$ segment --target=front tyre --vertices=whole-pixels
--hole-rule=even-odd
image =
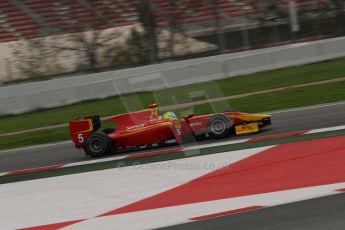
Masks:
[[[225,116],[221,114],[216,114],[209,119],[208,124],[208,132],[209,136],[213,139],[222,139],[227,137],[230,133],[232,125],[230,119]]]
[[[86,154],[91,156],[92,157],[99,157],[104,156],[110,153],[112,142],[105,133],[99,132],[95,132],[91,133],[86,142],[84,145],[84,149]]]

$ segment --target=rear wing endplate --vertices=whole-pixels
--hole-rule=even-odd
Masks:
[[[100,118],[97,114],[97,116],[92,116],[74,120],[69,122],[69,126],[70,134],[71,138],[74,143],[76,147],[80,148],[87,139],[90,134],[91,133],[98,130],[101,127]]]

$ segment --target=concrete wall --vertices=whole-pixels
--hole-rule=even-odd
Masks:
[[[238,53],[221,55],[191,60],[153,65],[123,70],[98,73],[31,83],[10,86],[4,87],[0,87],[0,114],[16,114],[40,108],[46,108],[64,105],[90,99],[103,98],[124,93],[156,89],[160,89],[235,76],[241,74],[247,74],[265,70],[270,70],[278,68],[304,64],[338,57],[345,56],[345,37],[297,44]]]
[[[77,69],[84,56],[84,52],[79,52],[75,50],[66,50],[62,51],[53,47],[76,47],[78,45],[71,41],[69,35],[63,35],[49,36],[38,38],[31,40],[22,40],[4,43],[0,43],[0,84],[20,79],[26,79],[32,77],[21,71],[20,66],[25,66],[26,60],[32,57],[36,58],[36,61],[41,63],[41,66],[35,71],[37,76],[42,76],[46,74],[51,75],[56,75],[73,72]],[[108,59],[104,57],[108,51],[109,47],[114,48],[115,44],[127,50],[127,40],[133,27],[138,31],[142,30],[139,24],[106,29],[98,32],[100,37],[99,40],[107,40],[102,49],[98,49],[98,59],[104,59],[100,61],[99,66],[101,68],[109,66]],[[201,41],[176,32],[174,48],[176,56],[181,56],[190,55],[196,53],[211,51],[217,49],[216,45]],[[165,59],[170,56],[169,47],[170,32],[167,30],[161,30],[158,39],[158,44],[160,48],[159,57]],[[42,51],[37,51],[36,47],[32,47],[33,41],[39,42],[45,49],[48,54],[43,58],[38,58],[42,55]],[[87,40],[90,40],[94,31],[87,31],[80,34]],[[21,50],[20,59],[16,58],[15,50]],[[19,63],[21,59],[24,63]]]

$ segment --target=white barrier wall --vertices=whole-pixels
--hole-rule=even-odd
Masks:
[[[247,74],[265,70],[270,70],[278,68],[304,64],[345,56],[345,37],[290,45],[244,52],[233,54],[228,54],[183,61],[166,63],[135,68],[123,70],[105,72],[57,79],[16,85],[4,87],[0,87],[0,114],[16,114],[36,109],[54,107],[79,102],[84,100],[102,98],[125,93],[156,89],[160,89],[235,76],[241,74]]]

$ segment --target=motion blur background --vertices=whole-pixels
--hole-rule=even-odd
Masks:
[[[235,108],[241,111],[254,113],[336,102],[345,101],[345,36],[345,0],[263,0],[257,1],[243,0],[9,0],[0,0],[0,150],[65,140],[69,140],[68,120],[98,114],[102,119],[102,127],[113,127],[114,123],[106,123],[106,117],[147,108],[147,104],[158,103],[161,112],[173,111],[180,117],[191,113],[200,114],[216,113]]]
[[[322,200],[316,197],[344,192],[345,131],[345,0],[0,0],[0,204],[0,229],[55,229],[75,224],[72,228],[116,227],[122,229],[156,227],[253,209],[313,198],[312,203],[297,203],[240,215],[232,219],[238,229],[332,229],[344,229],[344,195]],[[249,136],[232,136],[220,142],[209,140],[199,143],[198,139],[191,140],[193,146],[172,146],[174,139],[122,149],[116,156],[110,155],[103,159],[91,160],[71,142],[69,121],[99,114],[102,133],[110,133],[104,128],[116,128],[117,124],[107,121],[110,116],[146,109],[152,103],[158,103],[160,115],[172,110],[179,118],[190,115],[214,114],[230,111],[273,114],[271,127]],[[143,170],[147,164],[214,165],[214,169],[185,171],[181,168],[160,167]],[[209,222],[200,222],[196,227],[227,229],[225,221],[214,218]],[[88,140],[83,131],[77,131],[83,139]],[[146,127],[137,129],[147,136]]]
[[[29,80],[46,79],[64,76],[120,69],[145,65],[242,51],[342,36],[345,36],[345,4],[343,0],[262,0],[256,1],[242,0],[82,0],[0,0],[0,84],[10,84]]]

